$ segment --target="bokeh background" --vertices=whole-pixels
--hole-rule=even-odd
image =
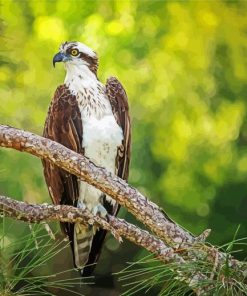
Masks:
[[[171,217],[195,234],[200,234],[205,228],[212,228],[210,242],[220,245],[231,240],[240,223],[239,238],[247,234],[247,117],[247,1],[66,1],[12,1],[6,0],[1,2],[0,101],[0,122],[41,134],[49,103],[57,86],[63,82],[65,73],[62,65],[52,69],[52,59],[62,41],[77,40],[83,42],[95,50],[100,58],[99,77],[103,82],[111,75],[117,76],[127,91],[131,109],[133,140],[131,169],[129,182],[166,210]],[[0,193],[30,202],[50,202],[45,185],[40,161],[36,157],[0,148]],[[125,267],[127,261],[132,261],[143,256],[143,251],[125,241],[121,246],[109,235],[97,270],[98,274],[108,274],[119,271]],[[118,295],[123,289],[115,277],[99,283],[97,294],[89,287],[86,293],[93,295]],[[58,257],[48,269],[69,268],[69,254],[65,257]],[[10,235],[10,239],[28,230],[19,222]],[[133,218],[122,209],[121,216],[133,222]],[[242,253],[235,255],[242,260],[246,254]]]

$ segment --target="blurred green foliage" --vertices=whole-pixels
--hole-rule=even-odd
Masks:
[[[60,67],[52,69],[52,59],[62,41],[69,40],[77,40],[83,42],[96,50],[100,58],[99,78],[104,81],[111,75],[117,76],[126,88],[131,108],[133,137],[132,160],[130,182],[166,210],[174,219],[194,233],[198,234],[206,228],[212,228],[211,242],[220,244],[230,240],[238,225],[241,224],[240,236],[246,234],[247,188],[247,100],[247,1],[65,1],[12,1],[4,0],[1,5],[1,16],[4,29],[1,33],[0,71],[0,113],[1,123],[11,125],[41,134],[48,106],[56,87],[64,81],[64,70]],[[0,183],[1,193],[31,202],[50,201],[43,179],[41,165],[39,159],[17,152],[0,149]],[[107,244],[106,258],[115,250],[122,263],[126,261],[127,248],[115,246],[111,237]],[[119,263],[110,269],[108,262],[105,268],[116,271],[123,265]]]

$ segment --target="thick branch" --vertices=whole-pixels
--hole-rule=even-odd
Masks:
[[[94,165],[89,159],[70,150],[58,143],[25,131],[8,126],[0,125],[0,146],[27,152],[39,157],[47,159],[58,166],[66,170],[99,189],[110,196],[115,199],[138,219],[147,226],[159,237],[171,246],[178,244],[186,243],[190,244],[194,242],[195,238],[188,232],[184,230],[179,226],[168,219],[160,210],[158,206],[150,201],[134,188],[129,185],[123,180],[116,176],[111,174],[105,169]]]
[[[108,216],[107,219],[99,216],[95,216],[87,209],[81,209],[70,206],[64,205],[32,204],[14,200],[8,197],[2,196],[0,194],[0,212],[4,213],[5,216],[32,223],[44,221],[48,222],[51,221],[56,221],[73,223],[78,222],[87,225],[89,224],[98,226],[110,231],[120,242],[122,236],[134,243],[146,249],[152,253],[159,259],[165,262],[174,262],[174,261],[182,263],[183,259],[178,256],[173,250],[173,249],[166,246],[161,240],[132,224],[113,216]]]

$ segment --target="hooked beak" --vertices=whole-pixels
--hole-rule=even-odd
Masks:
[[[63,53],[60,52],[56,54],[53,58],[53,65],[55,68],[55,63],[58,62],[66,61],[68,60],[67,56]]]

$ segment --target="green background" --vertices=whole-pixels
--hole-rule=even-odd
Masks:
[[[109,76],[117,76],[127,91],[131,110],[133,139],[131,168],[129,182],[164,209],[172,218],[195,234],[199,234],[206,228],[213,229],[209,241],[215,244],[222,244],[231,240],[238,225],[241,224],[239,237],[246,235],[247,187],[247,100],[247,1],[60,1],[6,1],[2,2],[0,7],[2,23],[0,62],[0,122],[41,134],[49,103],[57,86],[63,82],[65,74],[62,64],[52,69],[52,59],[62,41],[82,41],[95,50],[100,58],[99,77],[104,83]],[[0,149],[0,194],[31,202],[50,202],[44,181],[40,160],[34,157],[10,150]],[[127,261],[135,260],[144,254],[138,248],[125,241],[120,247],[110,235],[96,271],[100,274],[107,274],[121,270]],[[118,295],[121,286],[114,278],[112,283],[107,279],[108,287],[101,290],[100,295]],[[70,268],[70,252],[65,259],[60,257],[51,266],[56,269]],[[9,236],[9,240],[23,231],[24,225],[19,224]],[[122,209],[121,216],[133,222],[133,218]],[[241,253],[236,256],[243,259],[245,255]]]

